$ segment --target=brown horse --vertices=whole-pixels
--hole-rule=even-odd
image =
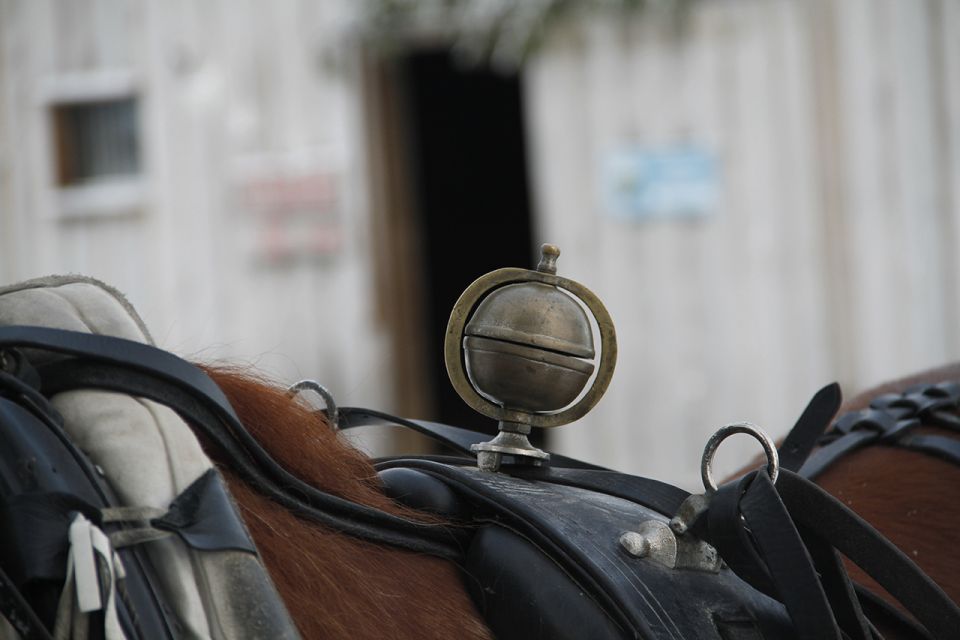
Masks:
[[[222,470],[279,591],[304,638],[485,638],[492,637],[465,592],[457,568],[443,560],[362,542],[299,519],[250,488],[222,463]],[[824,473],[818,482],[875,526],[921,566],[956,601],[960,600],[960,553],[944,552],[955,547],[956,526],[960,521],[960,504],[950,498],[950,488],[960,486],[960,468],[921,453],[876,446],[854,452]],[[353,501],[411,518],[430,519],[393,503],[381,490],[372,462],[342,441],[319,415],[289,397],[285,391],[234,369],[210,367],[205,369],[223,389],[245,425],[277,461],[318,488]],[[960,365],[907,378],[866,392],[844,405],[844,410],[860,409],[880,392],[900,391],[913,383],[960,379]],[[881,593],[877,586],[854,567],[852,577]]]

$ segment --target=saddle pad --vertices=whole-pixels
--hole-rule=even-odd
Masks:
[[[123,506],[149,507],[166,510],[177,496],[213,467],[191,430],[173,411],[158,403],[118,393],[86,390],[56,394],[51,401],[64,418],[66,432],[103,472]],[[296,637],[296,631],[258,558],[238,551],[197,552],[186,547],[177,537],[171,537],[146,543],[147,552],[183,637],[201,638]],[[150,333],[134,309],[118,291],[94,279],[81,276],[51,276],[0,288],[0,325],[32,325],[107,335],[153,344]]]

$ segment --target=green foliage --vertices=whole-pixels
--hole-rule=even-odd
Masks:
[[[518,67],[537,50],[549,32],[563,22],[581,20],[602,12],[642,15],[648,13],[668,14],[674,24],[679,24],[693,0],[364,0],[360,26],[367,41],[387,50],[405,48],[412,43],[433,42],[450,44],[460,59],[468,63],[481,64],[512,70]]]

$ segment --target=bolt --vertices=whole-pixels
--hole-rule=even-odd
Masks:
[[[651,544],[648,538],[636,532],[625,532],[619,539],[620,544],[627,552],[636,557],[643,558],[650,554]]]

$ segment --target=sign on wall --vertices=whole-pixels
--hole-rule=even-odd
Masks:
[[[251,250],[259,263],[267,265],[285,265],[305,260],[324,259],[340,254],[343,244],[343,232],[340,212],[339,175],[333,171],[320,169],[304,172],[287,172],[277,169],[255,176],[247,176],[240,185],[241,207],[253,214],[253,233]]]
[[[607,153],[602,163],[601,184],[603,205],[608,214],[617,219],[642,221],[651,219],[696,218],[707,216],[716,212],[720,195],[718,164],[715,153],[694,143],[672,146],[657,147],[637,145],[619,148]]]

